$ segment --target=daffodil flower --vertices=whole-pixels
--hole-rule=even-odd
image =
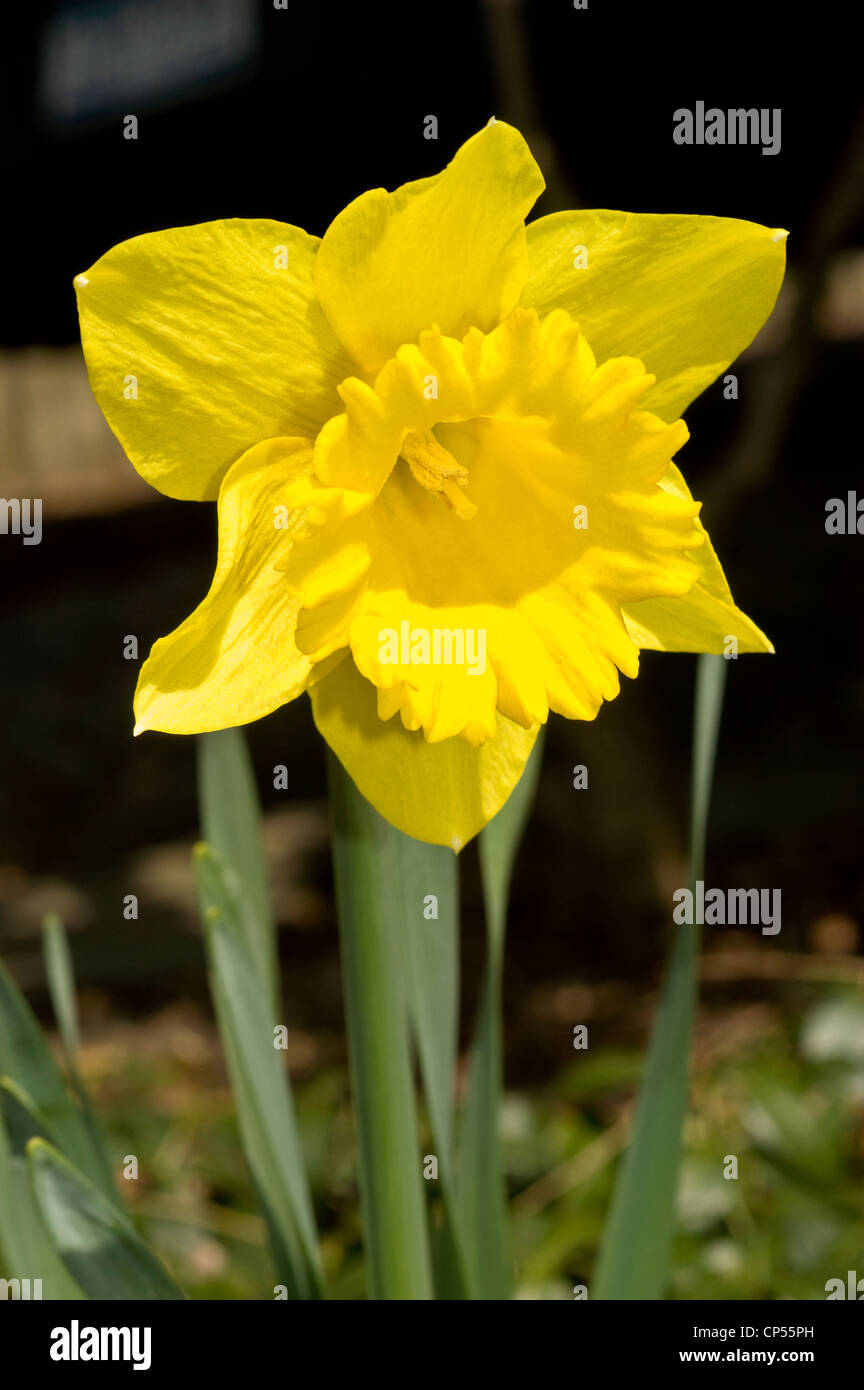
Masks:
[[[286,223],[233,219],[142,235],[116,246],[76,279],[84,350],[93,391],[113,431],[143,478],[174,499],[219,500],[218,560],[210,593],[182,626],[154,644],[135,693],[136,728],[187,734],[249,723],[309,690],[317,727],[365,796],[398,828],[419,839],[460,848],[499,810],[518,780],[540,727],[551,712],[590,720],[638,667],[640,649],[720,653],[731,636],[740,652],[772,650],[764,634],[738,609],[674,457],[689,436],[679,414],[749,343],[772,309],[783,275],[785,233],[733,218],[566,211],[524,224],[544,180],[521,134],[497,120],[467,141],[442,173],[398,188],[366,192],[339,214],[320,240]],[[452,644],[466,634],[483,634],[484,660],[460,663]],[[436,632],[450,644],[438,664],[428,653]]]

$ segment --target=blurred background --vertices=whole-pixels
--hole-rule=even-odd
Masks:
[[[140,663],[123,659],[124,637],[136,634],[142,656],[193,609],[209,588],[215,552],[216,507],[162,499],[136,476],[91,399],[79,346],[72,279],[117,241],[151,230],[229,216],[282,218],[318,234],[357,193],[436,172],[493,113],[523,129],[548,179],[534,216],[569,206],[721,214],[788,228],[789,275],[773,318],[737,365],[738,400],[715,385],[690,409],[683,465],[739,603],[773,639],[778,655],[730,662],[705,876],[714,885],[781,889],[782,933],[708,928],[672,1295],[679,1298],[823,1298],[826,1279],[864,1270],[864,893],[860,775],[864,703],[859,598],[862,538],[825,534],[826,501],[863,487],[859,389],[864,367],[864,124],[853,10],[825,2],[796,22],[768,3],[711,7],[637,0],[436,1],[434,6],[209,0],[73,0],[20,8],[6,37],[0,180],[7,195],[0,359],[0,494],[44,499],[42,544],[0,535],[0,950],[49,1028],[38,924],[53,909],[68,923],[81,995],[85,1071],[117,1155],[138,1154],[142,1179],[123,1186],[152,1240],[196,1297],[272,1297],[264,1236],[242,1159],[207,993],[189,853],[197,834],[193,741],[152,733],[133,741],[131,699]],[[502,1118],[523,1298],[563,1298],[590,1276],[669,940],[671,891],[686,880],[684,863],[694,658],[645,654],[641,675],[590,725],[551,720],[536,806],[514,876],[505,989],[506,1102]],[[289,1052],[336,1296],[362,1297],[363,1278],[321,745],[304,699],[250,728],[281,933]],[[674,110],[705,106],[782,109],[782,148],[675,145]],[[482,925],[475,847],[462,854],[466,1030],[482,961]],[[739,1156],[739,1182],[722,1180],[723,1154]],[[589,1051],[572,1051],[573,1025],[589,1025]],[[288,791],[273,790],[274,765],[289,767]],[[573,765],[588,766],[589,788],[573,790]],[[138,895],[139,919],[124,920],[125,895]],[[138,116],[138,140],[123,139],[125,115]],[[438,116],[438,140],[423,139],[428,114]]]

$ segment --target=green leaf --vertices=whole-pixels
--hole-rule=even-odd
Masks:
[[[21,1101],[6,1079],[0,1079],[0,1262],[3,1278],[40,1279],[43,1300],[82,1300],[85,1296],[58,1256],[35,1202],[29,1180],[25,1143],[40,1131],[26,1108],[22,1113]]]
[[[43,944],[43,954],[49,991],[65,1054],[70,1066],[75,1066],[79,1047],[79,1036],[76,998],[72,966],[68,943],[63,923],[55,913],[46,914],[42,924]]]
[[[92,1183],[52,1146],[41,1138],[32,1138],[27,1146],[31,1182],[38,1207],[55,1248],[72,1276],[90,1298],[101,1300],[179,1300],[184,1296],[164,1267],[149,1250],[124,1214],[104,1197]]]
[[[472,1265],[472,1281],[484,1300],[509,1300],[512,1290],[510,1240],[498,1129],[502,1084],[501,996],[506,921],[510,882],[516,854],[535,794],[542,757],[543,736],[541,731],[521,778],[507,802],[478,837],[486,917],[486,959],[472,1047],[468,1095],[463,1122],[459,1192],[461,1224]]]
[[[274,1041],[275,1020],[250,952],[233,886],[212,848],[199,844],[194,853],[214,1004],[234,1094],[244,1151],[275,1238],[279,1272],[293,1298],[321,1298],[323,1291],[313,1207],[307,1182],[289,1082]]]
[[[110,1158],[105,1139],[78,1068],[79,1037],[76,994],[71,957],[65,928],[60,918],[52,912],[42,920],[43,954],[49,991],[62,1042],[70,1079],[80,1104],[82,1113],[101,1167],[101,1184],[105,1190],[114,1195],[114,1186]]]
[[[619,1171],[594,1278],[592,1294],[595,1299],[656,1300],[662,1298],[667,1279],[675,1226],[675,1204],[683,1125],[688,1099],[689,1059],[699,948],[699,927],[682,924],[675,939],[651,1039],[636,1112],[632,1139]],[[693,745],[690,830],[690,889],[704,876],[705,845],[709,805],[727,664],[723,656],[703,655],[698,658]]]
[[[409,1005],[416,1036],[430,1120],[444,1162],[453,1165],[453,1090],[458,1041],[458,1003],[459,981],[458,939],[459,894],[457,857],[449,848],[420,842],[388,826],[391,852],[396,862],[395,890],[398,896],[399,927],[404,956]],[[428,908],[435,916],[426,916],[426,898],[436,899]]]
[[[420,1150],[410,1059],[410,1042],[404,957],[400,938],[403,927],[394,836],[398,833],[366,802],[336,758],[328,753],[334,860],[351,1077],[359,1140],[359,1178],[364,1221],[370,1298],[382,1300],[426,1300],[433,1296]],[[437,1103],[440,1088],[436,1077],[432,1084]]]
[[[103,1162],[81,1113],[74,1103],[35,1017],[4,964],[0,960],[0,1075],[7,1075],[30,1097],[33,1108],[51,1141],[83,1170],[97,1177],[107,1195],[116,1200],[113,1183],[105,1174]]]
[[[414,1033],[438,1169],[443,1221],[437,1265],[441,1297],[471,1298],[468,1264],[458,1225],[454,1160],[454,1081],[458,1047],[459,955],[459,889],[458,858],[449,848],[417,841],[388,825],[385,832],[394,866],[394,890],[397,897],[398,931],[402,946],[409,1013]]]
[[[261,836],[261,813],[254,772],[244,731],[239,727],[198,735],[198,789],[202,837],[216,852],[237,887],[243,931],[250,954],[278,1015],[279,1009],[278,947],[271,904],[266,861]]]
[[[703,878],[711,791],[728,663],[723,656],[703,655],[698,658],[697,667],[691,778],[690,851],[690,872],[691,890],[696,881]]]

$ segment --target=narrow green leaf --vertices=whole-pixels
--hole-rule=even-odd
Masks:
[[[10,1077],[31,1099],[49,1137],[77,1166],[97,1177],[107,1196],[116,1197],[110,1175],[106,1178],[101,1157],[80,1111],[74,1103],[35,1017],[4,964],[0,960],[0,1074]]]
[[[42,924],[43,953],[50,996],[67,1060],[71,1066],[75,1067],[79,1048],[79,1036],[77,1006],[71,959],[67,938],[63,924],[57,914],[46,914]]]
[[[394,890],[397,896],[398,930],[403,953],[408,1005],[416,1043],[438,1171],[443,1220],[436,1276],[443,1298],[471,1298],[469,1271],[458,1224],[454,1160],[454,1080],[458,1046],[459,954],[459,888],[458,859],[451,849],[415,840],[388,825],[385,830],[394,867]]]
[[[633,1136],[619,1171],[594,1278],[594,1299],[655,1300],[662,1298],[666,1286],[675,1225],[675,1203],[683,1126],[689,1090],[689,1060],[699,949],[699,927],[682,924],[674,942],[651,1039],[634,1122]],[[690,890],[703,875],[708,814],[727,663],[722,656],[704,655],[698,658],[694,721],[690,824]]]
[[[334,756],[328,753],[334,860],[351,1077],[359,1140],[359,1173],[368,1267],[369,1297],[379,1300],[427,1300],[433,1295],[416,1111],[411,1069],[404,958],[400,936],[402,924],[392,829],[362,796]]]
[[[198,735],[198,787],[202,837],[216,852],[238,886],[242,926],[250,954],[277,1013],[279,1009],[278,945],[272,910],[266,863],[261,836],[261,812],[254,771],[248,751],[246,736],[241,727]]]
[[[399,926],[405,964],[409,1005],[416,1035],[430,1121],[445,1164],[452,1165],[453,1127],[453,1085],[458,1043],[458,995],[459,985],[458,930],[459,897],[457,856],[448,848],[416,841],[388,825],[391,852],[396,864],[395,890],[398,896]]]
[[[541,731],[521,778],[507,802],[480,834],[479,848],[486,917],[486,958],[472,1046],[468,1094],[463,1121],[459,1192],[462,1229],[472,1265],[473,1282],[483,1300],[509,1300],[512,1290],[511,1258],[505,1190],[498,1131],[502,1085],[501,994],[509,886],[516,854],[535,794],[542,757],[543,735]]]
[[[247,938],[244,932],[242,913],[239,901],[239,884],[217,850],[207,843],[199,842],[194,848],[193,857],[200,913],[205,929],[210,920],[219,920],[229,928],[234,936],[244,946],[247,957],[252,961]]]
[[[242,917],[231,882],[210,846],[196,846],[195,859],[213,999],[237,1109],[243,1147],[273,1233],[279,1272],[293,1297],[308,1299],[322,1297],[323,1291],[313,1207],[307,1182],[289,1082],[273,1037],[276,1023],[242,929]]]
[[[83,1116],[101,1167],[102,1188],[113,1194],[114,1186],[110,1158],[104,1135],[81,1077],[78,1065],[79,1036],[76,994],[71,956],[65,928],[59,916],[51,912],[42,920],[43,953],[50,996],[62,1042],[70,1081],[78,1098]]]
[[[126,1216],[104,1198],[100,1191],[60,1153],[42,1138],[32,1138],[27,1146],[31,1182],[38,1207],[56,1250],[74,1279],[90,1298],[102,1300],[179,1300],[184,1296],[166,1270],[143,1242]]]
[[[30,1138],[35,1137],[49,1138],[46,1122],[39,1112],[30,1094],[12,1078],[4,1076],[0,1078],[0,1103],[9,1138],[14,1152],[24,1154]]]
[[[689,843],[691,891],[696,881],[703,877],[710,801],[728,662],[721,656],[703,655],[698,658],[695,695]]]
[[[502,808],[481,833],[478,840],[486,910],[496,929],[495,950],[499,956],[503,953],[504,935],[511,877],[517,853],[534,800],[541,766],[546,731],[542,728],[519,782]]]
[[[25,1144],[40,1131],[26,1109],[21,1113],[20,1100],[8,1086],[8,1079],[0,1079],[0,1275],[6,1278],[41,1280],[41,1295],[44,1300],[84,1299],[84,1295],[58,1256],[35,1202],[29,1180]]]

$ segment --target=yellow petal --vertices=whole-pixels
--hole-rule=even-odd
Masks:
[[[774,652],[773,646],[763,632],[735,605],[723,603],[697,582],[685,597],[673,599],[653,599],[622,607],[622,613],[628,633],[641,649],[723,654],[733,650],[740,652]],[[736,637],[737,648],[730,648],[728,638]]]
[[[562,306],[581,324],[599,360],[625,353],[639,358],[658,381],[642,405],[671,422],[750,344],[774,306],[784,273],[786,232],[737,219],[689,215],[638,214],[610,211],[580,211],[555,213],[528,225],[530,272],[520,303],[544,313]],[[582,247],[588,264],[575,269]]]
[[[284,575],[273,567],[288,545],[281,507],[294,511],[292,488],[304,483],[311,464],[311,451],[305,440],[270,439],[247,452],[227,473],[219,494],[219,545],[217,566],[210,592],[192,615],[173,633],[155,643],[140,675],[135,698],[136,734],[148,728],[186,735],[250,723],[297,696],[306,686],[311,666],[293,642],[299,606]]]
[[[91,386],[104,415],[135,467],[148,482],[172,497],[197,500],[215,498],[226,469],[246,450],[269,436],[312,435],[340,407],[335,387],[351,370],[314,295],[313,272],[318,240],[292,226],[274,221],[233,219],[150,233],[116,245],[76,280],[82,340]]]
[[[377,714],[375,689],[359,673],[349,657],[309,690],[317,727],[360,790],[382,816],[405,833],[417,839],[447,846],[457,852],[496,815],[518,782],[539,729],[523,730],[500,716],[496,736],[477,749],[459,737],[430,745],[419,732],[409,732],[397,721],[382,722]]]
[[[703,544],[689,554],[697,569],[697,577],[691,589],[683,597],[655,598],[622,606],[622,615],[631,638],[643,649],[713,653],[719,654],[733,650],[727,639],[735,637],[738,652],[774,652],[773,645],[752,620],[735,605],[728,583],[710,539],[701,522],[696,522],[703,535]],[[684,478],[673,463],[660,485],[668,494],[692,501],[692,496]]]
[[[514,307],[524,284],[526,269],[524,217],[544,187],[542,176],[519,132],[503,122],[495,122],[468,140],[441,174],[401,186],[393,194],[379,188],[363,194],[338,215],[325,234],[316,263],[315,280],[319,298],[336,333],[365,372],[374,372],[404,343],[415,341],[421,331],[437,324],[444,333],[460,336],[473,326],[488,330]]]

